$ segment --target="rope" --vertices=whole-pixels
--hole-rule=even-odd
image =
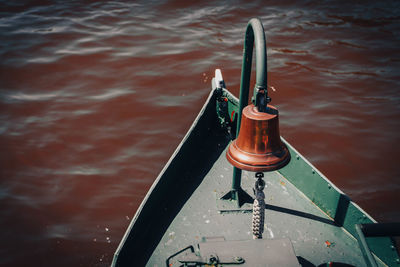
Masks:
[[[255,184],[255,190],[254,188],[255,197],[253,205],[253,209],[252,226],[253,239],[260,239],[262,238],[262,234],[264,231],[265,206],[265,195],[263,191],[263,190],[265,186],[265,182],[262,180],[263,174],[258,173],[255,175],[259,178],[258,179]]]

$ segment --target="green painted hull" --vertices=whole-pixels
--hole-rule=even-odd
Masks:
[[[232,176],[232,169],[225,157],[225,151],[231,139],[226,129],[222,128],[216,110],[216,91],[212,91],[202,109],[184,138],[153,184],[130,224],[115,254],[112,266],[165,266],[167,258],[185,247],[199,243],[203,237],[223,236],[227,240],[251,240],[251,213],[245,205],[240,212],[229,211],[219,199],[223,193],[229,190]],[[290,163],[279,171],[265,173],[265,180],[267,184],[265,191],[266,199],[265,239],[290,239],[299,262],[304,266],[316,266],[330,262],[340,262],[355,266],[365,266],[366,264],[356,239],[355,224],[376,222],[371,217],[353,202],[288,143],[284,140],[292,156]],[[397,266],[397,254],[389,237],[368,238],[368,246],[374,254],[378,266]],[[238,100],[225,89],[223,93],[228,100],[228,114],[238,111]],[[242,185],[247,192],[251,192],[254,181],[251,173],[243,172]],[[177,260],[171,259],[171,266],[178,266]]]

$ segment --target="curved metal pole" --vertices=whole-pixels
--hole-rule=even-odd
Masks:
[[[255,53],[256,55],[256,83],[253,95],[254,99],[256,98],[256,90],[258,89],[267,91],[267,69],[266,46],[266,40],[264,30],[261,21],[257,18],[252,18],[247,25],[244,45],[241,77],[239,105],[236,136],[239,136],[242,113],[243,108],[248,105],[251,72],[253,51],[253,45],[256,49]],[[232,189],[237,190],[240,188],[241,180],[241,170],[235,167],[234,169]]]
[[[265,90],[267,93],[267,69],[266,46],[266,40],[265,36],[264,29],[261,22],[258,18],[252,18],[247,25],[244,45],[242,67],[240,89],[240,100],[238,116],[237,127],[237,137],[240,129],[241,117],[243,108],[248,105],[249,91],[251,73],[253,50],[254,45],[256,49],[255,53],[256,59],[256,85],[255,85],[253,97],[256,98],[256,90]]]
[[[252,18],[247,25],[244,45],[242,67],[240,89],[239,108],[238,112],[237,129],[236,135],[238,138],[240,129],[242,113],[243,108],[248,105],[249,95],[249,90],[251,73],[253,50],[253,46],[255,46],[256,62],[256,84],[254,90],[253,97],[255,102],[260,102],[260,101],[256,100],[257,94],[260,90],[263,91],[262,97],[266,100],[261,100],[261,108],[266,108],[266,104],[268,100],[267,93],[267,70],[266,47],[266,40],[264,30],[261,21],[257,18]],[[250,196],[245,193],[241,187],[241,178],[242,170],[234,166],[232,182],[232,188],[228,197],[228,194],[223,197],[226,199],[231,199],[236,201],[239,208],[244,202],[248,201]],[[265,111],[259,109],[259,111]]]

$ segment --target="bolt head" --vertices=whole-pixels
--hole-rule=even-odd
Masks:
[[[213,264],[218,262],[218,258],[214,255],[210,255],[209,260],[209,264]]]
[[[235,256],[235,260],[237,263],[241,263],[244,262],[243,258],[239,256],[237,256],[236,258]]]

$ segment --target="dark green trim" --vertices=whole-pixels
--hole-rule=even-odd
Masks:
[[[376,221],[360,208],[346,195],[340,190],[310,163],[297,151],[286,142],[293,158],[289,164],[279,171],[282,175],[290,181],[324,212],[333,219],[336,225],[345,229],[355,238],[357,235],[355,227],[356,224],[375,223]],[[367,240],[367,241],[372,252],[385,263],[390,266],[396,263],[397,255],[396,251],[392,250],[393,243],[390,238],[381,237]]]

